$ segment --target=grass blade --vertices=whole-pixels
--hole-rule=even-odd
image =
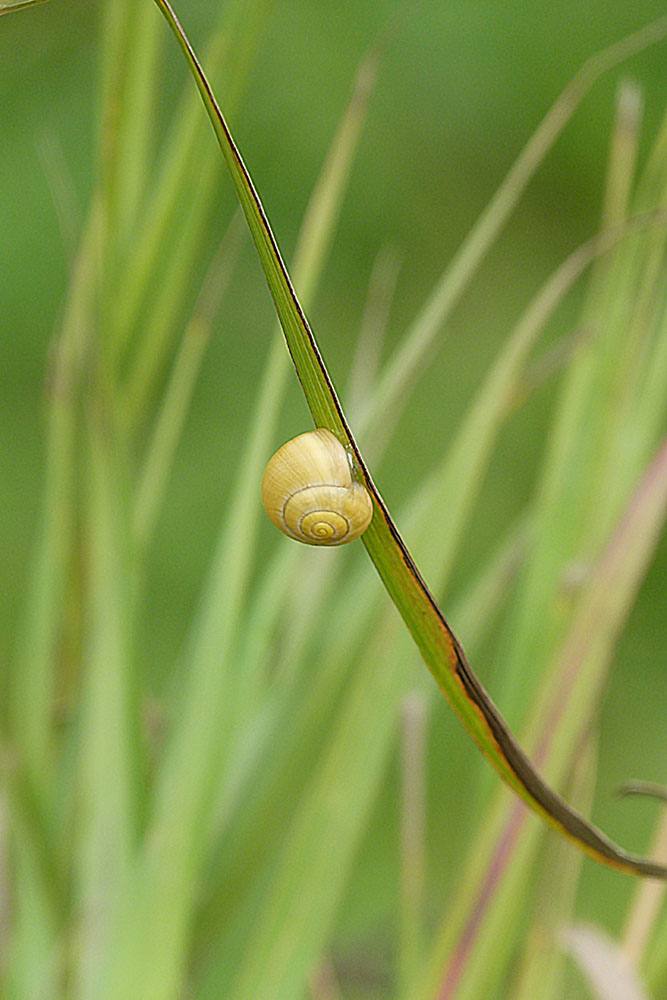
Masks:
[[[118,188],[117,193],[119,212],[117,237],[120,245],[125,252],[136,225],[140,203],[145,194],[149,173],[149,161],[155,129],[156,91],[159,77],[158,64],[160,49],[159,19],[149,5],[135,4],[131,9],[127,43],[126,68],[123,81],[123,93],[119,103],[122,110],[118,121]]]
[[[585,96],[602,74],[645,47],[661,41],[667,34],[667,17],[662,17],[589,58],[559,96],[522,151],[490,202],[467,236],[383,373],[369,407],[361,414],[360,424],[373,440],[375,433],[388,434],[384,424],[400,411],[401,401],[410,391],[420,369],[432,350],[444,323],[468,285],[477,268],[500,233],[530,180]]]
[[[426,749],[427,701],[421,693],[415,692],[407,695],[402,704],[400,741],[401,761],[401,864],[399,982],[405,988],[413,981],[422,962],[425,936],[425,843]]]
[[[538,885],[528,933],[519,969],[507,1000],[555,1000],[562,995],[562,979],[564,960],[557,936],[562,928],[572,921],[583,858],[579,855],[573,855],[564,841],[549,841],[544,847]],[[569,796],[579,809],[587,811],[591,809],[597,769],[598,741],[596,733],[591,733],[584,741],[575,761],[571,778]],[[654,886],[660,883],[642,881],[641,886]]]
[[[398,678],[403,670],[402,688],[397,689],[396,711],[403,691],[411,684],[411,675],[405,671],[407,636],[397,637],[399,623],[393,608],[369,608],[367,572],[348,584],[350,614],[345,613],[340,600],[333,609],[316,670],[305,671],[308,682],[295,689],[276,714],[278,719],[265,744],[273,750],[258,761],[256,775],[243,795],[243,807],[221,845],[217,881],[211,885],[210,896],[202,922],[202,936],[213,943],[228,938],[234,911],[245,903],[249,887],[243,873],[254,872],[253,887],[262,886],[258,911],[280,906],[280,886],[275,886],[270,873],[265,886],[259,874],[267,869],[272,873],[275,853],[290,835],[290,824],[276,824],[277,817],[286,817],[284,802],[299,802],[308,790],[306,778],[313,770],[313,746],[320,746],[344,710],[346,691],[360,683],[364,674],[376,677],[379,651],[386,650],[383,668]],[[326,945],[347,869],[325,868],[330,844],[321,840],[316,882],[309,876],[306,881],[310,902],[301,897],[298,911],[273,946],[291,966],[298,962],[302,977]],[[513,534],[477,581],[457,602],[454,613],[461,622],[475,622],[470,631],[473,644],[481,644],[506,593],[508,583],[516,572],[519,539]],[[202,996],[214,998],[229,989],[224,970],[235,960],[228,950],[213,945],[206,969]],[[344,825],[337,831],[335,851],[339,857],[348,857],[360,835],[361,827]],[[336,788],[347,789],[356,802],[356,782],[368,782],[363,766],[348,770],[341,766]],[[357,760],[365,761],[365,740],[378,740],[372,715],[359,734]],[[396,727],[385,725],[383,708],[380,734],[388,746],[381,752],[388,756],[395,739]],[[373,632],[356,658],[350,656],[367,627],[369,613],[374,615]],[[310,905],[315,913],[323,897],[328,917],[324,922],[315,914],[318,934],[312,934]],[[260,918],[256,912],[243,928],[242,939]],[[301,919],[310,943],[310,952],[302,948]],[[331,624],[345,619],[348,632],[345,636]],[[320,822],[319,816],[314,815],[315,826]],[[384,771],[376,770],[378,780]]]
[[[99,233],[99,211],[94,207],[82,238],[73,273],[71,288],[61,329],[55,347],[49,382],[49,407],[47,417],[47,460],[44,503],[28,593],[28,601],[13,673],[10,706],[12,735],[22,755],[28,781],[43,803],[51,802],[53,761],[51,750],[53,705],[57,683],[57,648],[63,625],[66,585],[71,555],[75,499],[75,456],[76,412],[82,354],[91,326],[91,312],[96,274],[96,250]]]
[[[144,467],[137,486],[133,512],[133,532],[138,550],[145,553],[150,542],[176,448],[181,435],[189,404],[206,347],[211,333],[213,321],[228,287],[239,252],[241,235],[240,226],[242,220],[240,214],[234,216],[221,243],[219,251],[206,277],[198,302],[186,327],[156,423],[152,438],[147,449]]]
[[[667,878],[667,867],[622,851],[569,807],[537,774],[471,669],[462,650],[427,587],[402,540],[356,446],[311,331],[294,290],[258,196],[209,85],[191,47],[167,0],[156,0],[186,58],[203,99],[249,225],[303,390],[317,426],[329,428],[347,449],[356,474],[370,492],[374,506],[373,520],[362,539],[388,592],[402,616],[432,673],[480,748],[504,779],[536,812],[602,862],[629,873]]]
[[[590,730],[591,717],[598,706],[611,652],[658,540],[667,509],[667,440],[645,473],[592,574],[570,630],[541,687],[539,703],[533,710],[526,738],[534,756],[553,781],[560,782],[583,736]],[[518,929],[517,910],[525,898],[520,888],[526,881],[540,830],[519,805],[498,794],[470,851],[459,889],[436,936],[425,979],[411,995],[416,1000],[455,998],[469,1000],[484,993],[488,978],[503,968],[515,941],[510,929]]]
[[[136,794],[141,757],[138,733],[133,731],[133,720],[138,718],[129,652],[131,615],[130,588],[133,577],[128,568],[129,529],[119,484],[123,479],[113,460],[107,429],[99,412],[92,415],[91,429],[87,537],[89,558],[90,598],[85,680],[80,721],[80,816],[76,882],[80,937],[77,968],[77,996],[82,1000],[99,998],[104,975],[103,967],[117,895],[127,884],[138,831]]]

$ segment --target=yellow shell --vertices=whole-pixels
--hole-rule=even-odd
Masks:
[[[328,429],[319,429],[301,435],[289,441],[278,450],[268,463],[262,481],[262,502],[271,521],[289,537],[313,545],[339,545],[358,538],[369,525],[374,510],[369,493],[363,485],[352,480],[350,460],[343,446]]]

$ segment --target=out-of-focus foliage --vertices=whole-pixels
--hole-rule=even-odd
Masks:
[[[309,426],[301,395],[275,334],[273,313],[199,101],[152,3],[57,1],[0,18],[0,285],[2,621],[3,775],[0,959],[14,996],[107,996],[174,997],[187,980],[193,996],[301,995],[363,997],[413,996],[454,951],[441,942],[467,916],[459,872],[484,873],[492,848],[477,836],[504,816],[495,782],[435,692],[356,545],[350,553],[302,553],[256,519],[254,481],[241,478],[279,442]],[[374,476],[485,681],[518,729],[540,683],[548,704],[549,667],[582,608],[599,607],[594,572],[616,553],[638,560],[639,597],[611,658],[606,651],[559,729],[563,762],[578,754],[567,742],[589,727],[594,735],[574,772],[562,762],[554,771],[561,786],[618,841],[647,849],[657,807],[614,803],[613,785],[634,776],[665,782],[664,543],[650,566],[651,538],[623,548],[619,519],[646,466],[664,431],[664,228],[654,216],[597,263],[550,320],[499,418],[499,435],[477,472],[465,464],[475,449],[449,450],[475,395],[526,306],[566,255],[601,227],[665,205],[664,41],[601,76],[546,159],[455,310],[390,440],[368,434]],[[423,5],[396,12],[393,5],[264,2],[182,3],[177,10],[209,69],[288,261],[293,259],[306,204],[319,175],[331,204],[311,217],[294,274],[341,394],[355,384],[359,425],[377,375],[353,360],[379,351],[381,371],[546,110],[586,58],[662,13],[662,4]],[[548,839],[536,861],[539,830],[530,827],[507,881],[484,911],[505,933],[475,940],[477,963],[448,996],[539,996],[564,996],[557,942],[541,933],[570,918],[576,895],[578,860]],[[422,752],[427,784],[425,843],[418,824],[400,853],[399,702],[414,687],[428,711],[425,749],[412,732],[411,802],[419,801]],[[632,882],[583,863],[576,914],[618,936],[631,909]],[[352,131],[333,142],[345,165],[321,170],[364,53],[385,32],[374,93],[358,97]],[[649,993],[665,987],[665,913],[654,937],[641,945]],[[604,698],[598,750],[595,724],[575,715]],[[632,574],[626,573],[619,622],[633,604]],[[320,239],[325,265],[319,279],[307,270],[317,254]],[[595,352],[595,327],[602,316],[607,349]],[[365,309],[366,351],[354,355]],[[558,443],[570,441],[569,457],[559,465]],[[471,501],[455,508],[465,483]]]

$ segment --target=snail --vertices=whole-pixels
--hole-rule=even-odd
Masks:
[[[340,545],[358,538],[369,525],[373,514],[373,505],[366,487],[352,478],[352,465],[345,448],[328,429],[319,429],[300,435],[284,444],[268,462],[262,481],[262,502],[271,521],[289,537],[311,545]]]

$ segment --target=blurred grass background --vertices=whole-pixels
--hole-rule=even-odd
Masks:
[[[423,3],[400,7],[379,0],[335,5],[313,0],[267,3],[262,39],[235,122],[235,133],[289,262],[301,218],[364,51],[397,12],[320,293],[309,312],[335,382],[344,392],[349,355],[357,335],[374,258],[389,243],[402,261],[387,334],[391,349],[556,95],[588,56],[664,12],[663,3]],[[61,316],[68,277],[64,241],[49,184],[64,183],[75,226],[93,189],[101,3],[54,0],[46,6],[0,20],[0,109],[3,139],[0,165],[0,302],[2,306],[0,429],[3,573],[0,583],[0,657],[5,663],[13,646],[37,519],[43,471],[44,376],[51,337]],[[554,148],[449,323],[449,335],[411,402],[375,478],[391,509],[398,510],[435,462],[434,442],[443,443],[527,299],[568,252],[597,230],[617,82],[627,76],[640,80],[644,99],[643,137],[654,136],[665,108],[665,45],[646,50],[600,80]],[[273,327],[273,310],[247,239],[201,374],[152,548],[136,658],[145,690],[159,700],[171,683],[176,651],[181,647],[226,500]],[[595,821],[622,843],[646,841],[654,816],[650,806],[614,803],[612,789],[634,776],[663,782],[667,771],[664,709],[667,699],[665,587],[667,546],[662,542],[621,641],[602,713]],[[478,569],[524,505],[534,483],[556,385],[549,383],[518,413],[502,436],[450,585],[453,592]],[[341,916],[340,940],[353,946],[387,938],[397,884],[396,773],[384,784]],[[475,752],[438,700],[429,723],[429,822],[432,845],[449,822],[440,807],[442,783],[456,781],[452,755],[464,769]],[[585,862],[579,913],[618,931],[632,886]],[[182,316],[185,321],[235,200],[223,171]],[[164,136],[186,72],[163,31],[159,117],[154,123],[156,144]],[[217,16],[218,4],[182,0],[177,10],[199,50]],[[310,426],[301,394],[292,377],[280,430],[280,441]],[[446,850],[429,852],[429,895],[436,899],[451,881]],[[547,342],[569,331],[584,295],[577,289],[549,326]],[[476,659],[482,678],[491,680],[501,623]],[[276,545],[268,522],[262,528],[262,553]],[[640,166],[648,153],[646,137],[640,146]]]

